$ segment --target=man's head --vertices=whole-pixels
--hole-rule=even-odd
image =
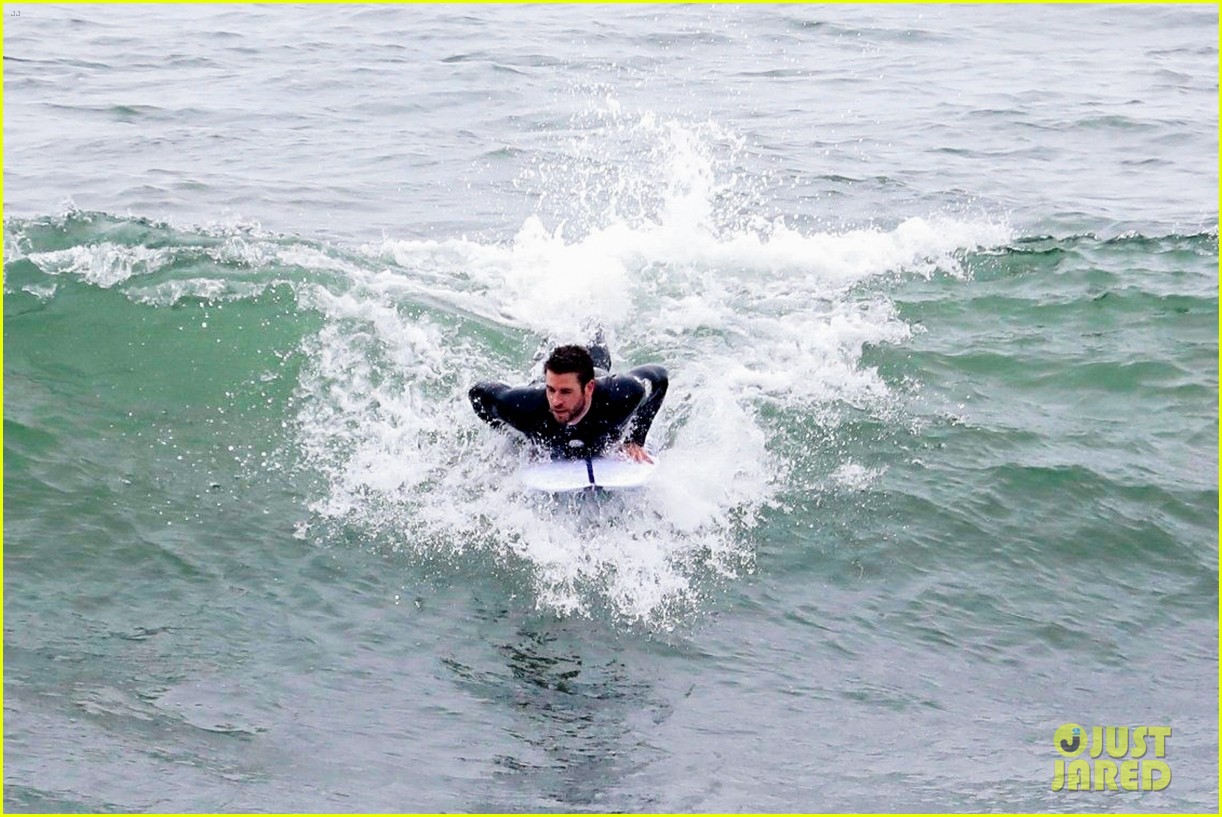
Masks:
[[[576,344],[556,347],[544,364],[546,392],[550,410],[557,422],[569,423],[579,419],[584,415],[595,388],[593,361],[587,349]]]

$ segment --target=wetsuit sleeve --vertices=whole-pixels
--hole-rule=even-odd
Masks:
[[[662,404],[668,388],[668,373],[661,365],[651,364],[632,369],[626,374],[648,384],[648,394],[636,409],[628,440],[643,447],[652,423]]]
[[[494,382],[480,382],[471,388],[468,395],[477,416],[495,427],[507,425],[529,435],[537,432],[538,418],[547,411],[546,398],[541,387],[526,387],[512,388],[505,384]]]

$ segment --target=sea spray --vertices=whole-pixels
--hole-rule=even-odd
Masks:
[[[693,125],[620,111],[559,150],[574,161],[523,181],[547,186],[541,202],[561,196],[566,170],[577,208],[555,223],[544,205],[506,241],[388,239],[353,249],[272,233],[244,222],[196,228],[71,210],[56,219],[9,223],[7,285],[46,305],[64,294],[64,285],[110,291],[180,327],[181,360],[212,362],[217,374],[191,383],[198,404],[229,425],[245,411],[278,414],[272,432],[232,442],[241,478],[276,482],[293,473],[303,499],[296,533],[308,539],[388,549],[419,561],[488,557],[509,583],[524,575],[538,607],[560,613],[598,614],[665,627],[700,606],[702,593],[754,564],[754,532],[762,517],[821,485],[866,487],[881,469],[853,467],[835,440],[844,409],[885,417],[897,411],[895,386],[862,359],[869,347],[907,343],[914,328],[899,316],[888,291],[911,277],[962,276],[964,254],[1009,241],[1005,225],[925,214],[898,220],[893,227],[827,231],[793,226],[758,205],[766,184],[744,181],[734,168],[750,160],[741,140],[708,123]],[[511,473],[529,452],[507,435],[484,427],[469,409],[465,392],[476,379],[523,380],[549,344],[584,341],[594,325],[605,329],[617,370],[656,360],[671,370],[671,391],[650,435],[662,465],[650,491],[616,497],[596,507],[541,502],[515,486]],[[229,482],[218,467],[209,468],[208,484]]]
[[[643,164],[617,164],[609,179],[588,170],[612,165],[589,160],[598,133],[582,136],[574,164],[582,224],[565,221],[549,229],[541,216],[530,216],[509,242],[385,240],[362,250],[379,271],[360,272],[342,297],[321,293],[310,300],[328,319],[302,380],[300,430],[307,463],[329,477],[327,493],[311,505],[318,517],[364,530],[395,549],[411,553],[480,549],[529,566],[537,606],[566,614],[609,608],[612,617],[662,626],[696,602],[709,575],[747,570],[753,562],[751,530],[785,492],[796,449],[784,443],[787,416],[818,417],[833,424],[837,404],[885,412],[894,401],[889,385],[860,359],[868,345],[905,342],[912,329],[898,317],[885,292],[889,283],[909,275],[960,274],[961,253],[1007,241],[1010,231],[997,223],[914,216],[895,226],[833,233],[799,231],[780,221],[723,218],[733,193],[718,184],[714,151],[726,143],[702,141],[709,129],[644,118],[626,130],[617,118],[612,141],[623,150],[625,133],[662,141],[635,148]],[[594,512],[528,496],[511,477],[527,450],[475,419],[464,394],[476,379],[525,380],[538,351],[555,342],[583,342],[594,325],[607,332],[617,370],[654,360],[671,369],[671,390],[650,436],[662,453],[659,475],[649,491],[617,496]],[[860,488],[876,472],[843,465],[839,473]],[[558,190],[563,183],[550,174],[536,180]]]

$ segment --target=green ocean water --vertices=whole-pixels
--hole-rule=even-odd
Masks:
[[[845,302],[912,332],[900,341],[862,342],[854,367],[862,382],[828,381],[798,400],[762,389],[737,405],[756,426],[759,462],[737,462],[738,501],[704,493],[692,470],[673,473],[692,493],[605,500],[599,506],[542,506],[481,476],[489,455],[507,445],[453,407],[480,366],[529,366],[530,344],[446,303],[444,291],[420,298],[410,269],[302,239],[241,231],[206,235],[133,219],[76,213],[6,224],[22,256],[7,263],[5,312],[6,654],[15,723],[46,703],[48,677],[77,690],[69,705],[90,717],[159,723],[169,712],[206,732],[258,741],[282,705],[262,681],[279,666],[306,672],[364,625],[381,631],[342,660],[347,672],[376,673],[385,640],[424,610],[462,628],[464,606],[489,604],[547,644],[552,628],[587,619],[648,653],[679,651],[698,673],[732,660],[753,664],[753,647],[690,653],[707,629],[750,609],[761,632],[746,643],[819,644],[810,656],[792,655],[773,670],[801,690],[835,663],[901,656],[885,680],[858,675],[839,693],[917,722],[946,720],[953,698],[979,696],[978,677],[1022,673],[1025,716],[1039,723],[1088,711],[1123,719],[1182,722],[1209,696],[1196,671],[1216,650],[1216,236],[1034,237],[954,253],[946,269],[898,270],[844,291]],[[677,466],[694,440],[697,469],[709,469],[703,439],[723,419],[690,406],[694,397],[717,404],[710,385],[684,378],[679,366],[672,411],[661,425]],[[190,685],[196,663],[238,666],[261,681],[234,704],[241,681],[173,706],[165,697]],[[694,365],[733,338],[698,329],[685,336],[637,339]],[[464,367],[402,364],[419,325]],[[12,808],[109,808],[104,802],[51,800],[10,787]],[[530,683],[564,684],[563,662],[529,655]],[[441,648],[460,685],[496,684]],[[362,372],[347,371],[338,337],[367,362]],[[394,460],[416,457],[419,478],[403,482]],[[570,537],[591,538],[595,551],[569,550]],[[894,679],[896,671],[921,679],[922,693]],[[1184,741],[1206,746],[1210,733],[1186,731]],[[825,689],[832,711],[846,703]]]
[[[749,811],[1216,811],[1218,800],[1218,308],[1216,10],[1204,7],[562,7],[390,8],[38,7],[5,24],[4,403],[4,804],[6,812]],[[465,393],[477,379],[526,380],[540,348],[585,339],[595,325],[607,332],[616,369],[660,361],[672,383],[650,437],[661,464],[649,491],[560,499],[526,493],[513,479],[524,448],[475,419]],[[1064,724],[1169,727],[1170,786],[1157,792],[1054,792],[1055,731]]]

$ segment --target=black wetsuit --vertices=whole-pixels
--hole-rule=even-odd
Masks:
[[[574,425],[557,422],[551,412],[543,383],[514,388],[501,383],[481,382],[470,389],[469,396],[477,416],[495,426],[508,425],[549,450],[553,458],[581,458],[601,454],[623,439],[644,446],[647,434],[666,394],[668,383],[667,371],[659,365],[644,365],[623,374],[606,375],[595,379],[596,384],[586,415]]]

